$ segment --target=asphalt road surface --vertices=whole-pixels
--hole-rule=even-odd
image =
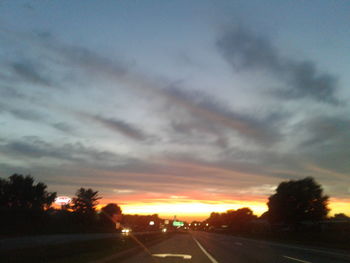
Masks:
[[[178,234],[171,238],[149,248],[150,252],[153,257],[145,252],[140,253],[123,261],[124,263],[171,262],[206,263],[222,263],[226,262],[231,263],[339,263],[350,262],[350,254],[332,250],[324,250],[264,241],[233,237],[233,236],[201,232],[192,232],[188,234]]]

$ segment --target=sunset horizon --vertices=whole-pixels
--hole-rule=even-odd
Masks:
[[[155,193],[149,193],[145,195],[132,195],[127,191],[121,191],[125,196],[119,199],[104,197],[103,193],[98,193],[101,198],[97,207],[97,211],[100,212],[101,208],[111,203],[116,203],[121,207],[123,214],[138,215],[149,215],[158,214],[161,219],[174,219],[175,218],[189,222],[194,221],[202,221],[208,218],[212,212],[221,213],[231,210],[236,210],[242,208],[248,208],[252,210],[255,215],[259,217],[268,210],[267,204],[269,195],[249,199],[245,198],[229,199],[227,195],[225,198],[218,196],[214,199],[189,199],[191,195],[195,196],[197,194],[189,193],[181,193],[181,195],[166,195],[162,196]],[[329,217],[342,213],[350,217],[350,209],[349,205],[350,200],[347,198],[333,198],[331,197],[329,201]],[[72,195],[62,195],[73,198],[74,194]],[[55,208],[60,209],[60,206],[54,205]],[[271,191],[271,195],[275,192]],[[61,197],[60,193],[57,194]],[[97,191],[99,189],[93,189]]]

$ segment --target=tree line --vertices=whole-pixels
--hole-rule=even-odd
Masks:
[[[107,232],[116,230],[116,223],[120,222],[122,210],[117,204],[113,203],[108,204],[102,208],[99,214],[96,211],[96,207],[100,198],[98,192],[89,188],[81,188],[76,191],[76,195],[69,204],[62,206],[62,209],[54,209],[52,205],[57,196],[57,192],[48,192],[45,184],[40,182],[35,184],[33,177],[29,175],[25,176],[18,174],[14,174],[7,179],[0,179],[0,234],[24,234],[49,233],[53,232],[58,233],[87,232]]]
[[[71,202],[56,209],[53,204],[57,196],[57,192],[49,192],[46,185],[40,182],[35,184],[33,176],[28,175],[14,174],[7,179],[0,178],[0,235],[46,234],[59,233],[115,232],[121,231],[121,227],[131,228],[134,231],[153,231],[158,230],[166,225],[164,220],[160,218],[157,214],[147,215],[122,215],[122,209],[115,203],[110,203],[101,208],[98,213],[96,208],[102,198],[98,192],[90,188],[79,188],[76,192]],[[172,229],[172,222],[168,222],[167,228]],[[150,225],[150,221],[154,222]]]
[[[0,234],[18,234],[96,232],[115,232],[120,223],[129,227],[136,231],[145,231],[158,229],[165,222],[156,214],[147,216],[141,215],[127,215],[121,216],[122,210],[117,204],[111,203],[104,206],[98,214],[96,208],[100,199],[98,192],[90,188],[79,188],[71,202],[60,209],[54,209],[52,205],[57,196],[56,192],[47,192],[47,185],[40,182],[36,184],[30,175],[25,176],[18,174],[14,174],[7,179],[0,179]],[[275,193],[268,198],[268,211],[259,217],[255,215],[250,208],[243,208],[236,210],[229,210],[223,213],[212,212],[209,218],[202,222],[191,224],[191,229],[212,230],[222,230],[237,233],[248,233],[266,227],[262,222],[267,222],[269,230],[287,228],[294,231],[302,229],[304,224],[313,226],[327,218],[330,209],[328,207],[329,197],[323,193],[322,187],[311,176],[303,179],[281,182],[276,189]],[[342,221],[349,219],[345,214],[338,214],[334,218]],[[154,222],[153,226],[148,225],[150,221]]]
[[[350,218],[343,213],[337,214],[332,218],[328,217],[329,211],[329,196],[324,194],[322,186],[315,181],[311,176],[300,180],[293,180],[281,182],[276,189],[274,194],[269,197],[267,202],[268,210],[259,217],[253,214],[253,211],[249,208],[243,208],[236,210],[229,210],[223,213],[212,212],[209,218],[204,221],[199,228],[206,230],[210,230],[227,231],[235,233],[270,232],[279,232],[283,231],[292,232],[308,231],[313,232],[322,231],[326,227],[330,228],[331,223],[344,223],[341,229],[350,231]],[[325,219],[333,219],[330,221]]]

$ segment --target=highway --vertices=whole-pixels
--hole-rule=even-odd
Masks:
[[[350,262],[350,254],[332,250],[325,250],[284,244],[236,237],[228,235],[200,232],[191,232],[187,233],[178,234],[171,238],[155,245],[149,248],[150,254],[142,252],[123,261],[127,263],[152,262],[172,262],[215,263],[219,262],[222,263],[226,262],[231,263],[341,263]],[[153,257],[149,256],[153,253]]]

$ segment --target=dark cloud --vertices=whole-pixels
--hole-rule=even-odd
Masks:
[[[294,129],[299,136],[303,139],[298,148],[305,158],[322,167],[349,174],[350,172],[350,164],[349,160],[350,152],[350,118],[342,116],[315,116],[315,117],[307,119],[297,124]]]
[[[76,69],[85,70],[92,77],[99,74],[108,75],[119,77],[124,76],[128,71],[128,65],[115,57],[112,59],[106,55],[101,54],[79,45],[70,45],[62,42],[58,39],[50,32],[42,32],[31,36],[33,40],[39,43],[45,51],[43,53],[56,63],[61,63],[72,68]]]
[[[6,152],[7,156],[11,156],[17,158],[39,158],[45,157],[63,159],[67,160],[71,158],[70,153],[65,153],[60,150],[56,149],[49,144],[39,139],[40,138],[29,136],[31,137],[26,137],[21,140],[15,140],[9,141],[0,145],[1,152]]]
[[[3,112],[7,112],[9,113],[16,118],[24,120],[33,121],[43,121],[45,118],[46,117],[42,114],[30,109],[22,109],[18,108],[10,107],[0,102],[0,113]]]
[[[144,132],[130,124],[125,122],[125,121],[110,118],[106,118],[101,116],[84,114],[83,115],[96,122],[103,125],[104,126],[113,131],[115,131],[125,136],[135,140],[142,141],[147,139],[148,138]]]
[[[73,128],[69,125],[67,123],[61,122],[54,122],[53,124],[46,114],[26,108],[27,109],[21,108],[16,108],[3,104],[2,105],[0,101],[0,114],[3,113],[8,113],[12,115],[14,117],[21,120],[34,122],[46,125],[53,127],[53,128],[65,133],[71,133],[73,132]]]
[[[304,147],[309,147],[318,145],[323,144],[332,144],[337,143],[338,145],[344,143],[350,139],[350,118],[347,118],[339,116],[327,117],[329,116],[317,116],[310,119],[306,119],[296,125],[296,129],[301,128],[306,134],[302,137],[307,139],[300,144]]]
[[[109,74],[118,77],[123,76],[127,71],[127,66],[120,61],[115,59],[113,60],[109,59],[86,48],[77,46],[71,46],[61,44],[63,45],[54,45],[53,47],[64,59],[72,65],[79,65],[83,69],[91,70],[92,72],[99,73]]]
[[[336,96],[337,86],[337,78],[333,75],[329,73],[323,73],[318,70],[314,62],[310,61],[295,60],[290,58],[281,56],[276,47],[272,45],[269,39],[253,34],[252,32],[241,27],[226,32],[217,42],[217,46],[220,52],[233,68],[237,70],[241,69],[246,70],[257,70],[266,72],[283,81],[287,85],[287,90],[278,91],[277,95],[282,98],[289,99],[309,98],[321,102],[337,105],[341,103]]]
[[[16,88],[5,85],[4,86],[1,82],[0,84],[0,94],[2,99],[7,100],[17,99],[21,100],[22,99],[26,99],[26,95],[23,94],[23,93],[16,89]]]
[[[58,146],[44,141],[35,136],[28,136],[18,140],[4,141],[0,146],[0,151],[6,153],[7,156],[11,156],[17,158],[33,159],[42,158],[52,158],[60,160],[76,162],[86,163],[104,162],[104,164],[111,163],[116,163],[123,158],[111,152],[97,150],[91,147],[87,147],[80,143],[66,143],[62,145]]]
[[[199,189],[209,187],[225,187],[238,188],[243,185],[248,186],[254,185],[251,179],[257,177],[261,177],[268,181],[275,180],[261,173],[257,175],[253,172],[257,168],[251,165],[247,166],[240,164],[226,163],[224,167],[221,162],[207,162],[195,160],[193,158],[181,159],[170,159],[158,158],[158,160],[146,161],[133,160],[122,165],[109,166],[104,166],[92,172],[99,175],[98,180],[90,179],[97,184],[104,182],[110,182],[105,185],[111,187],[112,185],[141,190],[149,192],[166,192],[172,189],[177,191],[193,189],[194,187]],[[91,173],[91,169],[89,167],[77,174],[84,174]],[[244,167],[244,170],[237,170]]]
[[[21,62],[13,63],[10,66],[16,75],[24,82],[29,82],[33,84],[37,84],[45,86],[52,86],[52,84],[51,80],[42,73],[43,69],[38,65],[33,63],[29,63],[24,61]]]
[[[63,43],[50,32],[43,32],[28,34],[21,33],[10,30],[6,30],[4,37],[14,50],[17,50],[16,56],[7,58],[11,62],[5,63],[11,74],[0,74],[0,78],[15,85],[19,82],[35,84],[39,86],[51,87],[63,89],[69,88],[68,82],[73,80],[82,84],[85,78],[80,78],[79,73],[86,74],[91,79],[98,77],[115,77],[119,78],[125,75],[128,71],[128,65],[115,57],[111,59],[108,54],[103,55],[81,46]],[[20,52],[31,48],[31,52]]]
[[[15,109],[11,109],[10,112],[16,117],[24,120],[37,121],[42,121],[44,118],[45,117],[41,114],[37,112],[30,110]]]
[[[263,117],[234,111],[215,98],[214,96],[197,92],[186,91],[185,89],[172,86],[166,89],[167,84],[161,81],[153,80],[153,81],[139,73],[133,71],[124,63],[117,59],[110,59],[87,49],[83,47],[72,46],[61,43],[51,35],[41,37],[40,35],[36,37],[44,48],[50,51],[56,62],[58,61],[73,69],[77,68],[88,73],[88,77],[100,76],[108,76],[118,80],[135,90],[149,95],[154,100],[156,97],[158,103],[165,104],[164,112],[169,112],[168,116],[170,119],[170,126],[175,133],[192,136],[192,138],[204,133],[213,137],[212,140],[221,147],[228,147],[228,137],[233,133],[263,144],[270,144],[279,141],[282,137],[279,127],[283,118],[274,114],[275,119],[268,116]],[[91,119],[109,128],[133,139],[141,141],[148,137],[140,130],[127,122],[116,119],[106,118],[99,116],[92,116]]]
[[[196,135],[196,132],[202,133],[206,133],[218,136],[217,139],[220,145],[225,139],[225,132],[230,131],[259,143],[270,144],[278,141],[282,139],[279,126],[285,121],[288,115],[282,112],[269,114],[264,117],[233,111],[223,103],[213,97],[201,92],[189,92],[182,89],[172,87],[165,90],[164,93],[169,101],[181,110],[185,110],[187,114],[190,113],[190,119],[188,114],[183,118],[179,118],[171,123],[172,128],[177,132],[184,133],[190,135]]]
[[[74,130],[71,126],[64,122],[57,122],[52,124],[52,127],[56,128],[56,129],[66,133],[70,133]]]

